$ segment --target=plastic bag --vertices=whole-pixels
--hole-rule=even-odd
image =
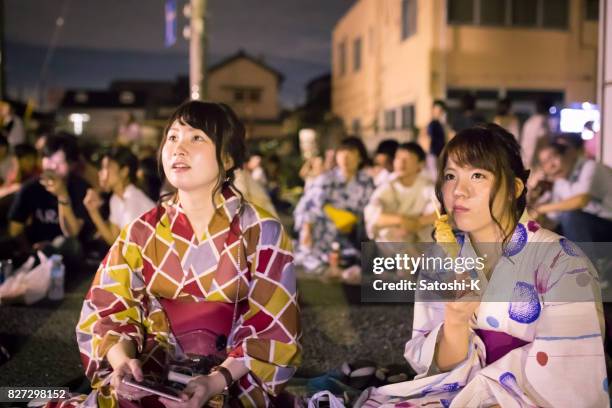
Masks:
[[[35,261],[34,256],[29,257],[27,261],[12,275],[0,286],[0,303],[24,303],[28,305],[35,303],[45,298],[49,289],[51,282],[51,271],[52,261],[42,252],[38,250],[37,255],[40,261],[38,265],[34,267]]]
[[[329,391],[320,391],[313,395],[309,400],[308,404],[308,408],[319,408],[322,402],[328,403],[329,408],[345,408],[343,401],[338,398],[332,393]]]

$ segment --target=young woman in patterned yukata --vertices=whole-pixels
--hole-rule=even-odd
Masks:
[[[454,224],[461,257],[486,256],[484,270],[474,271],[481,280],[482,297],[468,301],[446,302],[419,302],[415,304],[412,339],[406,343],[404,356],[418,374],[413,381],[367,390],[358,401],[358,407],[504,407],[609,407],[608,386],[603,346],[603,317],[597,273],[590,262],[573,243],[529,220],[525,215],[525,183],[529,173],[523,166],[519,145],[510,134],[496,124],[464,130],[448,143],[441,155],[436,195]]]
[[[359,221],[353,224],[350,232],[341,232],[326,212],[326,206],[352,213],[356,221],[360,219],[374,189],[373,179],[363,169],[368,161],[367,152],[361,140],[355,137],[348,137],[341,142],[336,152],[336,159],[337,167],[320,175],[305,192],[304,196],[300,200],[294,212],[295,222],[295,230],[299,232],[299,241],[296,248],[296,262],[302,265],[308,271],[313,271],[325,266],[328,262],[328,255],[332,250],[332,243],[339,242],[342,257],[358,259],[360,249],[356,242],[359,237]]]
[[[77,330],[77,338],[85,369],[94,390],[88,397],[70,401],[101,407],[165,406],[170,408],[199,407],[228,387],[232,406],[269,406],[295,372],[300,359],[300,337],[299,314],[290,240],[279,221],[263,210],[243,200],[233,186],[233,171],[243,165],[245,154],[244,128],[230,108],[222,104],[191,101],[180,106],[172,116],[165,131],[159,154],[165,176],[177,191],[172,197],[125,227],[100,266],[84,302]],[[207,348],[215,350],[223,349],[225,344],[226,358],[211,374],[197,377],[188,384],[183,396],[185,402],[176,402],[137,392],[120,381],[128,375],[139,381],[148,376],[163,375],[166,358],[179,359]],[[212,332],[211,344],[202,344]]]

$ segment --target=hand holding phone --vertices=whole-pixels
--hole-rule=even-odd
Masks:
[[[144,391],[150,394],[155,395],[177,402],[181,402],[185,401],[180,397],[180,390],[163,385],[146,379],[142,381],[138,382],[131,378],[127,377],[122,379],[121,383],[129,387],[131,387],[141,391]]]
[[[149,393],[121,383],[124,378],[129,378],[137,382],[143,379],[143,375],[140,361],[137,359],[127,359],[113,368],[113,372],[111,375],[111,385],[116,391],[119,397],[130,400],[139,400],[144,397],[150,395]]]

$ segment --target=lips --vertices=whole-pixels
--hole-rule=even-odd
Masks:
[[[465,207],[461,206],[454,206],[453,209],[453,213],[464,213],[468,211],[469,211],[469,209]]]
[[[183,162],[176,162],[172,164],[171,168],[173,172],[178,173],[189,171],[191,168],[189,165]]]

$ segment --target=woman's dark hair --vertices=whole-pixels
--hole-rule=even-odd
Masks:
[[[444,100],[439,99],[435,99],[432,105],[433,107],[438,106],[443,110],[446,112],[447,110],[447,106]]]
[[[213,204],[215,195],[227,185],[233,185],[235,170],[242,167],[246,159],[245,128],[237,116],[230,107],[222,103],[207,102],[192,100],[180,105],[168,120],[158,152],[158,163],[161,175],[163,172],[161,153],[169,131],[173,123],[177,121],[182,125],[187,125],[203,131],[213,142],[215,146],[215,152],[219,173],[219,177],[213,191]],[[226,157],[232,158],[232,167],[226,171],[223,164]]]
[[[43,157],[49,157],[59,151],[63,151],[67,162],[71,164],[78,162],[80,153],[76,137],[71,134],[62,132],[60,133],[54,134],[47,136],[42,152]]]
[[[398,141],[394,139],[385,139],[378,144],[375,154],[384,154],[388,156],[392,161],[394,157],[399,145]]]
[[[139,161],[139,168],[142,174],[142,178],[139,186],[145,193],[150,198],[154,201],[158,201],[160,198],[160,194],[162,183],[160,177],[159,168],[155,157],[146,157]]]
[[[414,154],[417,158],[419,162],[423,162],[426,158],[426,154],[422,147],[417,143],[415,142],[405,142],[407,143],[403,143],[398,146],[398,150],[402,149],[410,152]]]
[[[128,169],[128,178],[131,184],[136,182],[136,176],[138,169],[139,165],[137,157],[134,155],[130,149],[124,146],[116,146],[107,151],[103,156],[116,163],[117,163],[120,169],[127,167]]]
[[[566,144],[555,142],[550,142],[540,148],[540,152],[544,150],[550,149],[551,150],[557,155],[563,157],[567,153],[571,146],[570,146]]]
[[[35,148],[30,144],[26,143],[22,143],[17,145],[14,147],[14,152],[15,156],[19,159],[21,159],[28,156],[36,157],[37,156],[37,152]]]
[[[496,113],[497,115],[504,116],[509,114],[512,106],[512,100],[509,98],[505,98],[498,100],[497,104]]]
[[[474,111],[476,108],[476,98],[472,93],[466,92],[461,98],[461,108],[462,112],[470,111]]]
[[[503,240],[504,246],[508,243],[517,224],[526,206],[527,189],[526,184],[530,172],[523,165],[520,147],[513,135],[500,126],[493,124],[486,124],[462,130],[446,144],[438,160],[438,175],[435,188],[438,200],[443,204],[442,187],[444,180],[444,171],[449,157],[460,166],[468,166],[489,171],[495,175],[495,182],[489,200],[489,210],[494,221],[501,230],[505,232],[500,222],[493,213],[493,203],[502,186],[506,187],[509,200],[509,213],[511,221],[511,228]],[[524,186],[520,195],[516,198],[516,189],[515,178],[521,179]],[[442,212],[447,213],[444,207]]]
[[[343,139],[336,150],[338,151],[343,150],[356,150],[360,157],[360,162],[358,167],[360,170],[364,167],[370,164],[370,163],[366,147],[365,146],[361,139],[355,136],[350,136]]]

